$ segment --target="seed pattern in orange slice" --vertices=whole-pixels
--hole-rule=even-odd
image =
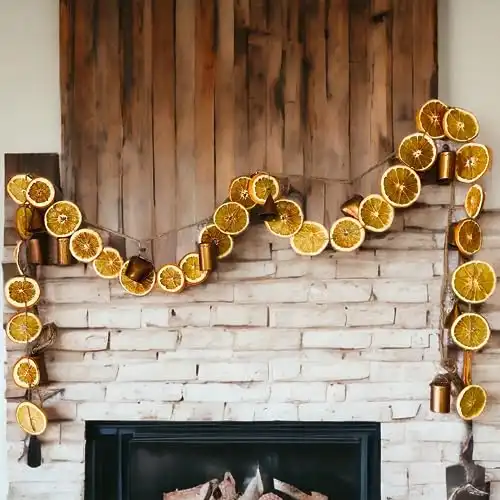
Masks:
[[[475,219],[478,217],[482,210],[484,205],[485,196],[483,188],[478,184],[473,184],[468,190],[465,197],[464,206],[466,213],[470,218]]]
[[[51,181],[42,177],[37,177],[30,182],[26,190],[26,200],[33,206],[39,208],[45,208],[53,203],[55,196],[55,189]]]
[[[144,296],[148,294],[152,291],[155,284],[156,278],[156,273],[153,269],[141,282],[137,282],[129,278],[126,274],[127,269],[129,264],[129,260],[126,260],[123,265],[119,276],[119,280],[122,287],[129,293],[136,296]]]
[[[27,356],[22,356],[15,364],[12,370],[12,374],[15,384],[19,387],[26,389],[38,386],[40,382],[40,370],[35,360]]]
[[[450,108],[445,112],[443,119],[443,130],[446,137],[458,142],[469,142],[476,138],[479,133],[479,124],[475,116],[470,112],[460,108]]]
[[[487,400],[487,393],[480,385],[467,385],[459,394],[457,398],[456,405],[457,411],[461,418],[465,420],[473,420],[482,414],[485,408]]]
[[[77,261],[85,263],[89,263],[95,260],[99,256],[103,249],[103,242],[101,236],[97,231],[88,228],[78,229],[75,233],[73,233],[70,239],[70,252]]]
[[[188,285],[197,285],[203,283],[207,279],[209,275],[209,271],[202,271],[200,268],[199,254],[194,252],[186,255],[180,260],[179,264],[179,268],[183,271],[186,281]]]
[[[16,308],[29,308],[35,306],[40,297],[40,288],[36,280],[32,278],[24,276],[18,276],[8,280],[5,285],[4,289],[6,301],[12,306]]]
[[[28,186],[32,180],[32,177],[26,174],[17,174],[10,178],[6,187],[7,192],[11,199],[17,204],[21,205],[26,203],[26,191]]]
[[[456,296],[464,302],[472,304],[477,304],[485,302],[494,293],[496,286],[496,275],[491,265],[484,261],[474,260],[463,264],[454,270],[451,281],[452,288]]]
[[[431,168],[437,157],[437,148],[433,139],[429,136],[423,133],[419,132],[406,136],[401,142],[398,149],[398,157],[402,162],[416,171],[421,172],[425,171]]]
[[[405,208],[410,206],[417,201],[421,191],[421,183],[419,175],[412,169],[405,165],[394,165],[386,170],[383,175],[381,181],[381,192],[384,198],[392,205],[397,208]]]
[[[60,201],[53,204],[45,213],[45,226],[49,234],[57,238],[63,238],[71,236],[80,226],[82,222],[82,213],[76,204],[68,201]]]
[[[228,234],[226,234],[219,230],[215,224],[209,224],[202,229],[199,234],[198,243],[214,243],[216,247],[217,251],[217,257],[219,260],[223,259],[231,254],[233,250],[234,244],[233,238]]]
[[[92,263],[94,270],[98,276],[107,279],[112,279],[119,276],[124,262],[119,251],[112,247],[103,247],[101,252],[98,256]]]
[[[164,291],[170,293],[179,293],[185,288],[186,284],[186,280],[183,272],[177,265],[171,264],[167,264],[160,268],[157,274],[157,282],[159,287]]]
[[[249,191],[249,185],[251,178],[247,176],[241,176],[236,178],[231,182],[229,190],[229,200],[235,202],[239,203],[247,209],[249,210],[257,205],[250,196]]]
[[[257,204],[263,205],[270,194],[275,201],[279,198],[281,193],[280,185],[278,181],[275,177],[265,173],[256,173],[251,178],[248,188],[251,199]]]
[[[457,180],[464,183],[472,183],[480,179],[487,171],[490,165],[491,159],[489,151],[485,145],[476,143],[468,143],[460,147],[456,152],[455,175]]]
[[[23,431],[30,435],[40,435],[44,433],[47,427],[48,420],[46,414],[42,408],[29,401],[23,401],[16,407],[16,421]]]
[[[290,238],[290,243],[292,248],[298,255],[311,256],[315,256],[321,254],[327,246],[329,242],[329,234],[327,229],[320,223],[312,221],[304,221],[300,230]]]
[[[304,215],[302,209],[298,203],[289,199],[280,199],[275,203],[277,215],[275,219],[269,221],[265,221],[265,225],[270,232],[276,236],[284,238],[288,238],[296,234],[301,228],[304,221]]]
[[[355,250],[361,246],[365,239],[366,232],[360,221],[348,216],[340,218],[333,223],[330,230],[330,241],[331,245],[335,250],[343,252],[350,252]]]
[[[471,312],[467,312],[462,314],[456,318],[451,327],[450,332],[451,337],[457,346],[465,350],[477,351],[486,345],[490,337],[490,328],[488,323],[484,317],[479,314]]]
[[[455,224],[453,228],[453,240],[454,244],[462,255],[469,257],[475,254],[481,249],[482,243],[482,233],[480,225],[473,219],[463,219]]]
[[[39,317],[31,312],[25,311],[16,314],[10,318],[6,326],[6,334],[11,341],[20,344],[24,344],[32,342],[38,338],[42,331],[42,323]]]
[[[388,230],[392,225],[394,218],[394,207],[381,196],[376,194],[372,194],[364,198],[360,205],[359,212],[359,219],[366,229],[375,232],[383,232]]]
[[[422,105],[416,116],[416,126],[419,131],[427,134],[434,139],[439,139],[444,137],[443,124],[443,118],[448,108],[443,102],[437,99],[431,99]]]
[[[219,206],[215,212],[213,218],[214,223],[220,231],[226,234],[234,236],[238,235],[245,231],[249,224],[249,214],[247,209],[240,204],[235,202],[226,202]]]

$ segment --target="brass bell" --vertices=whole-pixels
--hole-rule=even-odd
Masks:
[[[364,197],[358,194],[355,194],[341,205],[341,210],[344,215],[352,217],[357,219],[359,215],[359,207]]]
[[[450,413],[451,393],[451,384],[449,379],[446,375],[438,374],[432,381],[430,385],[430,410],[435,413]]]
[[[70,251],[70,238],[57,238],[57,265],[62,266],[67,266],[73,264],[73,259],[72,255]]]
[[[130,258],[127,267],[125,271],[126,276],[137,283],[141,283],[154,269],[154,265],[148,260],[144,258],[139,255],[137,255]]]
[[[455,169],[456,153],[450,150],[449,146],[446,143],[443,147],[443,151],[438,155],[437,180],[437,184],[450,184],[455,174]]]
[[[214,243],[200,243],[198,246],[199,259],[200,265],[200,271],[211,271],[215,268],[216,264],[216,251]]]
[[[46,242],[43,234],[33,235],[28,241],[27,244],[27,259],[29,264],[36,265],[42,265],[46,263]]]
[[[261,209],[260,214],[259,212],[259,217],[261,221],[270,221],[276,218],[278,214],[276,205],[274,199],[270,193],[267,197],[265,202]]]

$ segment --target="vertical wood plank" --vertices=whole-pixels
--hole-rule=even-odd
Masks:
[[[250,26],[252,30],[263,33],[267,31],[267,8],[269,4],[269,0],[249,0],[250,6]],[[274,2],[278,0],[272,0]]]
[[[155,233],[160,234],[172,231],[169,235],[154,241],[154,254],[157,265],[176,261],[177,233],[173,231],[177,228],[176,208],[176,191],[177,183],[176,160],[176,143],[175,120],[176,116],[175,95],[175,0],[153,0],[153,55],[153,145],[154,159]]]

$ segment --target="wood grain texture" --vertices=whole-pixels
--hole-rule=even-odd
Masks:
[[[414,130],[414,112],[423,101],[437,94],[436,0],[191,0],[60,0],[60,69],[62,121],[61,181],[66,197],[78,200],[89,220],[143,239],[171,230],[175,232],[147,247],[161,263],[177,259],[187,251],[194,251],[199,220],[210,215],[227,196],[228,185],[234,177],[265,169],[291,177],[292,183],[307,194],[307,217],[330,223],[339,215],[339,205],[355,189],[365,194],[378,190],[378,171],[352,186],[348,183],[396,147],[403,136]],[[305,183],[302,174],[326,179]],[[128,243],[127,254],[135,252],[138,245]],[[124,244],[114,237],[111,244]]]

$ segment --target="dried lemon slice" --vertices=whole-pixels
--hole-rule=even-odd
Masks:
[[[230,255],[233,249],[234,245],[233,239],[230,235],[226,234],[219,230],[215,224],[209,224],[203,228],[200,232],[198,240],[199,243],[214,243],[217,249],[217,255],[218,259],[222,259]]]
[[[40,318],[32,312],[25,311],[18,313],[11,317],[6,326],[6,334],[11,341],[20,344],[25,344],[36,340],[42,332],[42,324]]]
[[[457,180],[464,183],[471,183],[476,181],[482,177],[486,172],[490,165],[490,154],[488,149],[485,145],[474,143],[465,144],[457,150],[456,155],[455,175]]]
[[[474,219],[478,217],[482,210],[484,203],[485,196],[483,188],[479,184],[475,184],[470,187],[465,196],[464,206],[466,213],[470,218]]]
[[[35,279],[24,276],[18,276],[8,280],[4,286],[5,297],[8,303],[15,308],[29,308],[35,305],[38,301],[40,297],[40,287]]]
[[[299,204],[292,200],[286,199],[281,199],[276,202],[276,209],[277,215],[275,219],[269,221],[265,221],[266,226],[270,232],[279,237],[290,237],[297,233],[301,228],[304,221],[304,217],[303,212]]]
[[[45,208],[53,203],[55,196],[55,189],[51,181],[42,177],[37,177],[30,182],[26,190],[26,200],[33,206],[39,208]]]
[[[307,256],[313,256],[321,254],[327,246],[329,241],[329,234],[327,229],[320,223],[312,221],[304,221],[300,230],[290,238],[290,243],[292,248],[297,254]]]
[[[157,282],[160,288],[166,292],[173,293],[179,293],[184,289],[186,284],[186,280],[183,271],[177,266],[173,264],[167,264],[160,268],[157,274]]]
[[[119,280],[122,287],[129,293],[136,296],[144,296],[150,293],[155,285],[156,275],[155,271],[153,270],[140,282],[135,281],[129,278],[126,274],[127,269],[129,264],[129,260],[124,262],[119,275]]]
[[[236,178],[231,182],[229,190],[229,200],[235,202],[239,203],[247,209],[249,210],[257,205],[250,196],[249,191],[249,185],[251,178],[247,176],[241,176]]]
[[[19,359],[15,364],[12,371],[13,380],[17,386],[26,389],[38,386],[40,382],[40,370],[35,360],[29,357],[25,356]]]
[[[496,286],[496,275],[491,265],[483,261],[475,260],[460,265],[453,273],[451,282],[453,291],[458,298],[464,302],[474,304],[483,303],[494,293]]]
[[[103,242],[99,233],[91,229],[85,228],[76,231],[70,238],[70,252],[77,261],[85,263],[90,263],[98,257],[102,251],[103,247]]]
[[[256,173],[251,178],[248,188],[249,195],[254,202],[261,205],[265,203],[265,202],[270,194],[275,201],[279,198],[281,192],[279,182],[275,177],[265,173]]]
[[[485,408],[487,400],[487,393],[480,385],[468,385],[460,392],[457,398],[456,405],[457,411],[461,418],[465,420],[472,420],[481,415]]]
[[[474,351],[478,350],[485,346],[490,337],[490,328],[488,323],[484,317],[476,313],[470,312],[462,314],[456,318],[451,327],[450,332],[451,338],[461,349]]]
[[[25,174],[15,174],[8,182],[6,188],[8,194],[12,200],[16,203],[21,205],[26,203],[26,191],[29,185],[32,180],[32,176]]]
[[[189,253],[183,257],[179,263],[179,267],[182,271],[184,273],[185,279],[188,285],[195,285],[203,283],[208,277],[210,271],[203,271],[200,269],[199,254],[197,253]]]
[[[53,204],[45,213],[45,226],[49,234],[58,238],[70,237],[80,226],[82,222],[82,215],[80,210],[76,204],[68,201],[60,201]]]
[[[45,413],[41,408],[29,401],[23,401],[16,407],[16,421],[23,431],[31,435],[41,435],[47,429],[47,417]]]
[[[441,101],[437,99],[431,99],[422,105],[416,116],[416,126],[418,131],[426,133],[433,139],[439,139],[444,137],[443,124],[442,124],[444,115],[449,108]]]
[[[431,168],[435,161],[437,156],[437,149],[434,141],[430,136],[423,133],[418,132],[407,136],[401,141],[398,150],[398,156],[402,162],[416,171],[421,172],[425,171]]]
[[[453,233],[452,244],[457,247],[460,253],[465,256],[471,256],[478,252],[481,248],[482,242],[482,233],[481,228],[477,222],[473,219],[464,219],[453,225]]]
[[[468,142],[473,140],[479,133],[479,124],[475,116],[470,112],[460,108],[450,108],[445,113],[443,117],[443,130],[446,137],[458,142]]]
[[[389,229],[393,222],[394,218],[394,207],[381,196],[376,194],[372,194],[364,198],[360,205],[359,212],[359,219],[366,229],[375,232],[383,232]]]
[[[104,247],[99,255],[92,263],[94,270],[98,276],[107,279],[112,279],[119,276],[123,265],[123,259],[121,256],[119,251],[112,247]]]
[[[392,205],[397,208],[405,208],[410,206],[417,201],[421,191],[421,183],[419,175],[412,169],[405,165],[396,165],[387,169],[384,173],[381,180],[381,192],[384,198]]]
[[[348,216],[340,218],[333,223],[330,230],[330,243],[335,250],[345,252],[349,252],[355,250],[361,246],[365,239],[365,230],[360,221]]]
[[[215,212],[213,218],[214,223],[220,231],[226,234],[235,236],[245,231],[249,224],[249,215],[247,209],[240,204],[235,202],[226,202],[219,206]]]

